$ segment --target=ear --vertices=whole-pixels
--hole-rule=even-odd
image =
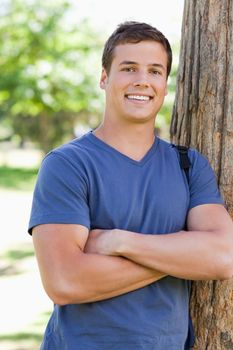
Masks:
[[[100,87],[101,89],[105,89],[108,79],[107,73],[105,69],[103,67],[102,70],[100,81]]]

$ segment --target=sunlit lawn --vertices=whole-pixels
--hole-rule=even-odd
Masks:
[[[25,331],[19,332],[15,332],[4,334],[0,334],[0,349],[3,350],[39,350],[42,340],[45,325],[48,321],[48,319],[50,312],[42,313],[36,322],[29,325]]]
[[[15,247],[9,248],[0,254],[1,263],[0,268],[0,279],[1,297],[5,300],[0,302],[1,308],[1,321],[3,323],[0,327],[0,350],[39,350],[43,335],[51,310],[52,304],[44,297],[42,288],[36,266],[33,247],[31,243],[18,244]]]
[[[0,350],[39,350],[43,335],[52,307],[52,303],[45,294],[40,279],[31,238],[27,233],[27,224],[29,217],[32,193],[38,171],[38,168],[26,168],[20,167],[0,166],[0,204],[2,216],[1,221],[0,267],[0,307],[1,311],[0,324]]]

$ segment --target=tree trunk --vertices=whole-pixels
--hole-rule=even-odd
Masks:
[[[208,158],[216,174],[219,186],[226,203],[229,213],[233,217],[233,91],[233,0],[186,0],[184,8],[179,69],[177,79],[177,90],[171,125],[171,138],[172,142],[196,148]],[[196,334],[196,340],[195,349],[202,350],[210,350],[233,349],[233,280],[221,281],[196,282],[192,284],[191,303],[190,307]]]

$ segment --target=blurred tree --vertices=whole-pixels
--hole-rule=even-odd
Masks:
[[[22,142],[29,139],[37,143],[43,151],[47,152],[59,143],[71,137],[77,120],[92,126],[97,124],[101,115],[102,99],[99,92],[96,74],[96,65],[100,66],[100,48],[102,48],[102,40],[91,29],[87,21],[72,24],[71,15],[71,8],[68,2],[63,0],[51,1],[45,1],[27,0],[23,2],[19,0],[4,0],[0,8],[0,72],[1,76],[0,85],[0,121],[2,120],[10,126],[13,133],[19,136]]]

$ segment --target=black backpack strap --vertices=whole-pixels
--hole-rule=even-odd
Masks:
[[[181,169],[184,170],[186,177],[188,185],[189,183],[189,169],[191,166],[191,162],[188,155],[188,147],[177,145],[172,145],[177,148],[179,155],[179,160]],[[193,326],[192,320],[189,313],[189,318],[188,333],[185,345],[185,350],[189,350],[192,348],[193,348],[195,341],[195,334]],[[189,288],[191,288],[191,280],[189,283]]]
[[[184,146],[176,145],[174,145],[177,149],[179,153],[180,162],[180,166],[184,171],[187,179],[188,185],[189,183],[189,169],[191,165],[190,158],[189,160],[188,153],[188,147]]]

